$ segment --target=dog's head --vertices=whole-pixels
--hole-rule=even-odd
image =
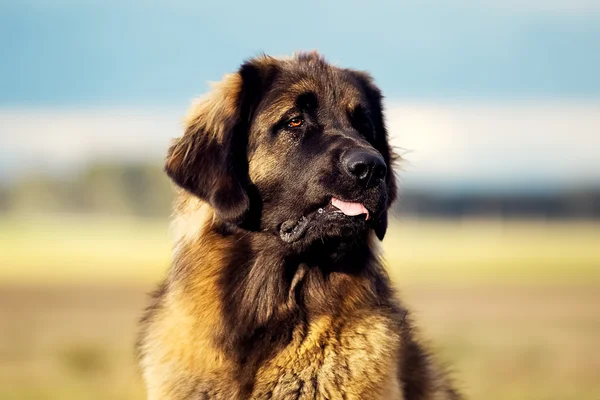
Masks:
[[[176,184],[209,204],[220,221],[247,229],[275,232],[287,245],[303,247],[315,241],[330,237],[351,237],[372,228],[381,240],[387,228],[387,210],[397,194],[393,170],[393,154],[388,143],[382,108],[382,96],[367,73],[335,67],[327,63],[317,53],[301,53],[291,58],[279,59],[264,56],[253,59],[242,65],[238,72],[225,77],[206,98],[196,104],[189,115],[185,134],[170,147],[165,169]]]

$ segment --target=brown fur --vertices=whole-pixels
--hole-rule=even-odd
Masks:
[[[349,196],[353,188],[339,187],[336,178],[326,179],[333,158],[345,148],[360,146],[375,148],[390,166],[393,162],[381,113],[380,96],[366,74],[330,66],[316,54],[303,54],[287,59],[262,57],[245,64],[237,74],[227,75],[208,97],[193,106],[186,123],[186,134],[171,147],[165,169],[180,187],[172,229],[175,243],[173,264],[165,282],[153,297],[153,302],[142,321],[138,351],[149,400],[252,399],[360,399],[457,400],[459,396],[414,337],[412,325],[406,311],[396,299],[378,255],[377,235],[382,239],[387,223],[387,209],[395,196],[395,181],[392,173],[376,188],[360,191],[362,201],[376,213],[370,225],[357,220],[312,225],[305,238],[289,245],[281,241],[275,229],[288,217],[296,219],[318,202],[324,186]],[[309,136],[296,133],[273,136],[273,127],[305,92],[317,93],[320,123],[319,145],[301,145]],[[359,135],[361,128],[351,128],[346,111],[359,107],[368,108],[376,136]],[[294,159],[302,166],[308,154],[314,154],[314,165],[289,172]],[[304,146],[303,160],[296,154]]]

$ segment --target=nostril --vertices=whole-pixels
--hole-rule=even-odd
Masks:
[[[386,165],[382,163],[383,164],[376,164],[373,173],[373,179],[378,181],[378,182],[384,179],[387,173],[387,169]]]
[[[367,178],[369,174],[369,166],[366,164],[362,162],[356,162],[351,165],[349,169],[352,174],[357,177],[357,178],[362,180]]]

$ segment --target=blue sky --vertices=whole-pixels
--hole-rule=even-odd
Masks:
[[[297,49],[318,49],[334,62],[371,71],[388,96],[394,99],[479,98],[599,98],[600,93],[600,7],[595,1],[575,0],[437,1],[307,1],[294,3],[277,1],[153,1],[131,0],[77,1],[71,0],[39,1],[25,0],[17,2],[0,0],[0,106],[56,106],[79,107],[125,105],[181,105],[206,89],[206,81],[217,80],[225,72],[233,70],[242,60],[262,51],[275,54],[288,54]]]

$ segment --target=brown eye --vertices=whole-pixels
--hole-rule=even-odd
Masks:
[[[302,126],[304,123],[304,119],[301,117],[297,117],[293,118],[287,122],[287,126],[290,128],[296,128]]]

